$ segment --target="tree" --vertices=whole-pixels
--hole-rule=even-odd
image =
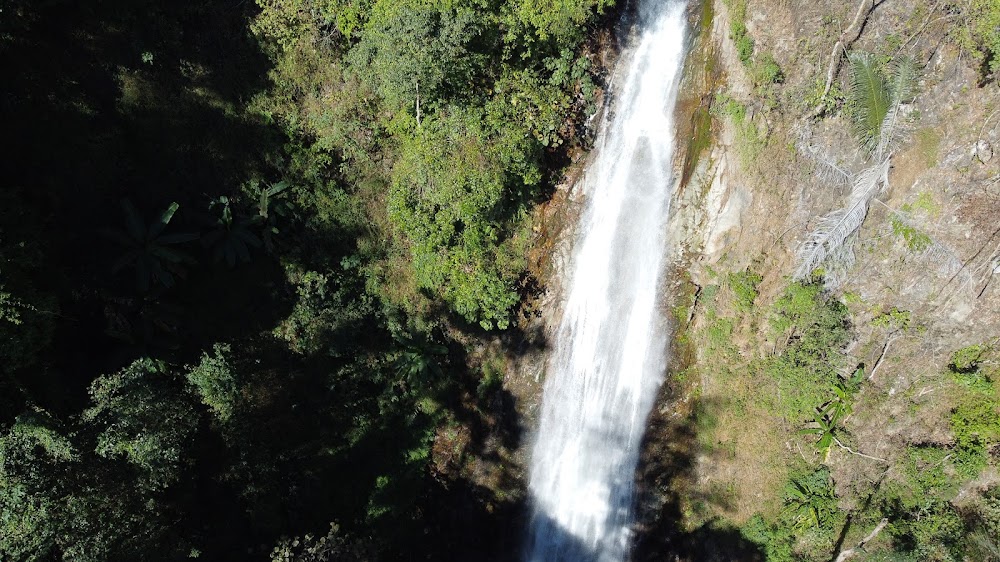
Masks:
[[[571,37],[582,35],[581,30],[596,13],[602,13],[604,9],[614,4],[614,0],[513,0],[505,6],[505,23],[520,34],[508,32],[508,40],[528,34],[541,40],[552,38],[566,42]]]
[[[186,451],[199,419],[189,400],[163,363],[147,359],[139,359],[118,373],[99,377],[90,385],[90,394],[94,405],[83,413],[83,419],[94,426],[98,431],[96,451],[100,456],[110,459],[123,458],[138,470],[149,487],[154,490],[166,487],[179,480],[182,468],[189,462]]]
[[[402,110],[412,110],[416,116],[418,104],[425,111],[454,96],[467,95],[469,88],[475,86],[474,74],[484,67],[485,57],[474,50],[472,43],[483,33],[483,15],[469,6],[412,0],[382,0],[375,3],[358,42],[347,55],[348,65],[381,96],[387,109],[394,114]]]
[[[887,77],[879,68],[876,59],[868,53],[856,52],[849,56],[852,78],[849,94],[852,122],[861,150],[867,157],[869,166],[853,177],[853,186],[846,206],[822,217],[818,225],[799,249],[795,278],[799,280],[809,279],[817,268],[822,266],[827,284],[836,284],[853,263],[853,242],[856,234],[866,217],[872,200],[888,189],[892,157],[905,126],[906,112],[904,105],[914,97],[917,71],[914,62],[907,58],[896,62],[891,76]]]
[[[62,522],[60,515],[61,499],[66,492],[65,483],[60,477],[78,461],[78,454],[55,418],[44,411],[36,409],[21,415],[7,433],[0,437],[0,558],[30,562],[48,560],[55,547]]]
[[[344,534],[336,523],[331,523],[330,529],[325,536],[317,537],[312,534],[306,534],[303,538],[296,537],[292,539],[284,538],[275,546],[270,556],[273,562],[366,562],[378,559],[378,548],[376,543],[369,539],[359,539]]]
[[[394,226],[408,237],[417,285],[424,289],[437,292],[463,317],[488,329],[495,327],[506,328],[511,310],[519,300],[514,283],[523,266],[511,250],[510,232],[513,225],[503,218],[517,203],[508,201],[509,186],[517,185],[517,178],[508,178],[500,164],[502,159],[488,132],[482,129],[480,113],[450,108],[426,120],[422,128],[406,139],[400,159],[393,171],[393,183],[389,196],[389,214]]]
[[[23,404],[14,404],[15,398],[27,391],[18,371],[38,363],[40,352],[49,345],[53,335],[58,308],[57,299],[43,289],[49,285],[42,281],[52,276],[43,270],[45,259],[43,236],[44,223],[40,215],[25,204],[27,190],[7,187],[0,190],[0,412],[7,411],[7,415],[0,414],[0,423],[10,422],[14,415],[22,409]]]

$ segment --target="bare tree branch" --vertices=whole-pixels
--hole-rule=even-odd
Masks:
[[[860,4],[854,19],[849,27],[841,33],[831,53],[831,59],[828,67],[826,84],[821,99],[825,99],[829,94],[834,80],[839,70],[843,56],[860,35],[869,14],[880,4],[880,0],[861,0]],[[811,113],[810,117],[816,117],[822,114],[826,109],[825,104],[821,102]]]
[[[887,518],[883,518],[870,534],[864,538],[853,548],[847,550],[840,553],[835,560],[835,562],[844,562],[856,554],[858,551],[862,551],[867,543],[875,539],[880,532],[885,528],[889,521]]]

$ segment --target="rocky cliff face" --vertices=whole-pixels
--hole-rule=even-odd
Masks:
[[[939,559],[977,559],[969,538],[997,523],[986,514],[997,484],[1000,401],[994,355],[1000,333],[1000,291],[993,277],[1000,268],[1000,162],[1000,88],[985,76],[957,36],[970,14],[947,2],[790,2],[786,0],[714,0],[691,18],[701,26],[688,63],[687,98],[681,109],[690,150],[677,161],[684,175],[672,212],[674,280],[668,288],[675,325],[675,371],[651,425],[643,479],[649,527],[642,531],[639,559],[657,559],[666,552],[686,559],[862,559],[857,545],[867,537],[868,552],[897,553]],[[874,198],[859,229],[848,240],[854,259],[837,269],[830,259],[814,271],[797,277],[804,243],[826,215],[846,205],[859,176],[874,165],[873,156],[862,149],[852,123],[859,110],[851,95],[852,67],[838,41],[852,57],[864,52],[888,84],[902,59],[915,61],[917,86],[901,105],[897,142],[890,148],[887,189]]]

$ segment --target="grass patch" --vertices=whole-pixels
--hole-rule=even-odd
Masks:
[[[915,135],[915,139],[919,153],[927,167],[931,168],[937,165],[942,137],[940,132],[932,128],[925,128],[918,131]]]
[[[735,141],[737,153],[744,168],[753,169],[761,154],[767,145],[766,137],[748,116],[747,107],[727,93],[717,93],[713,106],[713,110],[717,116],[729,118],[735,127]]]
[[[908,223],[901,214],[895,213],[890,217],[890,224],[894,235],[902,239],[906,247],[912,252],[921,252],[927,249],[933,243],[930,236]]]
[[[747,0],[725,0],[730,12],[730,21],[729,36],[733,40],[738,57],[753,81],[759,95],[768,99],[772,97],[771,86],[784,82],[785,76],[779,64],[770,52],[757,52],[755,41],[750,35],[746,25],[747,13]]]

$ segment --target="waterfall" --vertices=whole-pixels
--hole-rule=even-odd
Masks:
[[[640,0],[637,43],[626,55],[627,70],[618,89],[613,114],[599,134],[595,156],[581,184],[586,203],[568,274],[564,311],[547,372],[540,425],[532,455],[529,488],[533,511],[525,558],[531,561],[619,561],[627,559],[631,543],[635,472],[646,421],[666,368],[666,330],[658,299],[666,244],[666,221],[673,182],[674,106],[684,56],[685,2],[677,0]]]

